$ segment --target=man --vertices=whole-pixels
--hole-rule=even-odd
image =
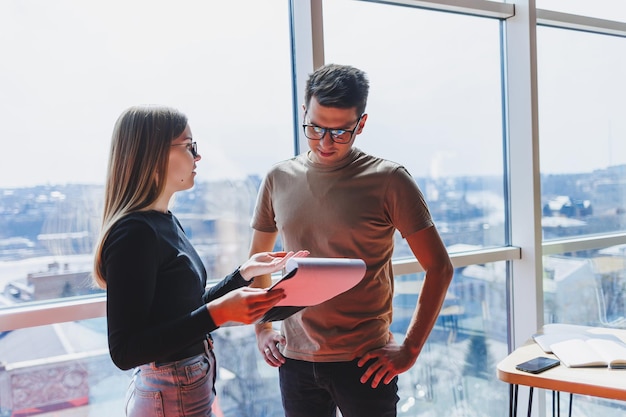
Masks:
[[[453,267],[421,193],[411,175],[401,165],[366,154],[353,146],[356,138],[363,130],[368,117],[365,111],[369,86],[365,72],[353,67],[331,64],[320,68],[310,75],[306,85],[303,128],[310,148],[308,152],[274,166],[263,181],[252,221],[253,233],[251,253],[273,250],[279,232],[285,250],[308,249],[312,257],[362,258],[367,266],[366,277],[352,289],[319,305],[306,308],[283,321],[281,333],[276,332],[269,323],[256,325],[258,346],[267,363],[279,368],[280,386],[286,417],[335,417],[337,406],[344,417],[396,416],[397,392],[397,375],[408,370],[416,361],[435,323],[453,274]],[[426,273],[419,299],[405,338],[401,345],[395,342],[389,330],[392,316],[393,281],[392,266],[393,240],[396,229],[400,231]],[[255,286],[269,287],[271,276],[255,277]]]

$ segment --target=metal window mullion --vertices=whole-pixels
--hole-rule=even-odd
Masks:
[[[301,107],[304,102],[304,89],[307,78],[314,70],[324,64],[324,44],[323,29],[322,0],[311,0],[307,1],[297,0],[290,0],[292,60],[292,84],[293,92],[292,96],[293,118],[295,124],[294,135],[295,139],[294,148],[294,155],[298,155],[303,149],[307,149],[307,141],[302,132],[301,126],[303,122]]]
[[[543,242],[543,255],[551,255],[590,250],[607,248],[607,247],[626,244],[626,233],[613,233],[615,234],[596,235],[586,236]]]
[[[504,61],[507,146],[508,152],[507,159],[510,184],[510,214],[511,245],[521,248],[521,259],[512,261],[508,281],[510,333],[509,338],[509,349],[514,349],[523,343],[543,322],[542,262],[541,251],[542,230],[541,225],[541,208],[538,119],[537,58],[535,0],[515,0],[515,16],[503,22]]]
[[[495,262],[515,260],[521,259],[521,248],[509,246],[511,247],[499,247],[459,253],[455,253],[449,254],[454,267],[457,268],[473,265],[483,264]],[[393,271],[395,276],[420,272],[424,270],[415,258],[408,258],[393,261]]]
[[[559,12],[549,10],[537,9],[537,24],[544,26],[581,31],[614,36],[626,37],[626,22],[621,22],[602,19]]]
[[[515,13],[514,4],[508,3],[480,0],[359,0],[364,1],[391,5],[404,6],[430,10],[463,14],[492,18],[505,19],[512,17]]]

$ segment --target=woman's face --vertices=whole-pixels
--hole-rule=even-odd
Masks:
[[[176,138],[172,141],[169,156],[167,181],[166,182],[166,189],[172,192],[190,189],[194,184],[196,164],[202,157],[198,154],[194,154],[193,139],[189,125],[188,124],[180,136]]]

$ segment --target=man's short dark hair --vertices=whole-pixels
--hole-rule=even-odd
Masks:
[[[329,64],[321,67],[314,71],[309,77],[306,84],[305,93],[305,99],[306,107],[309,107],[311,98],[315,97],[319,104],[326,107],[347,108],[356,107],[359,116],[365,112],[369,89],[369,82],[366,75],[363,71],[348,65]]]

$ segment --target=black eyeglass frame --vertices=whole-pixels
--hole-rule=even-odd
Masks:
[[[197,142],[193,142],[174,144],[170,145],[173,146],[186,146],[188,151],[192,154],[193,158],[196,158],[198,155],[197,146]]]
[[[331,140],[336,143],[343,144],[347,144],[353,139],[354,135],[360,124],[360,122],[364,114],[361,114],[358,119],[355,126],[353,130],[341,129],[333,129],[312,124],[308,124],[304,123],[302,125],[304,134],[307,139],[314,140],[320,140],[329,132]],[[309,137],[307,134],[307,127],[316,128],[321,129],[321,133],[319,137]],[[350,133],[350,138],[344,141],[342,140],[337,140],[337,137],[348,132]],[[306,119],[307,114],[305,111],[304,118]]]

